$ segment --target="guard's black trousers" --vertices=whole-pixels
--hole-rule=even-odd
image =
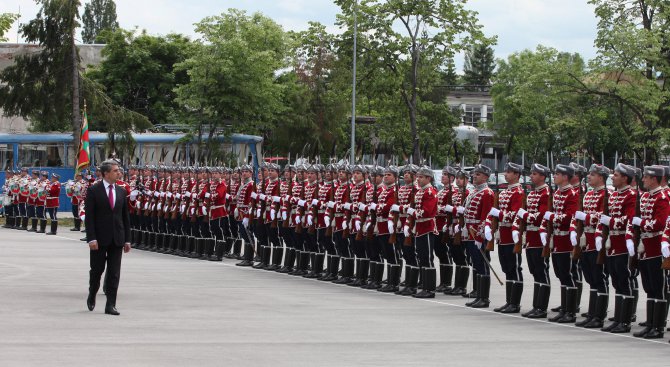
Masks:
[[[576,263],[572,261],[570,252],[563,252],[559,253],[551,253],[552,264],[554,268],[554,272],[556,276],[559,280],[562,286],[571,287],[576,287],[576,283],[574,278],[573,273],[576,267]]]
[[[498,256],[502,269],[506,276],[506,281],[514,281],[521,282],[523,281],[522,266],[522,258],[521,254],[514,254],[514,244],[504,244],[498,246]]]
[[[608,256],[606,262],[607,268],[612,280],[612,284],[616,294],[619,294],[628,296],[632,296],[632,291],[633,287],[631,283],[631,273],[629,269],[629,258],[628,254],[620,254],[622,255]]]
[[[648,299],[657,299],[662,300],[666,298],[667,287],[665,274],[661,267],[662,263],[662,256],[652,258],[639,261],[639,268],[643,287]]]
[[[529,270],[532,276],[533,276],[534,282],[548,285],[550,284],[549,271],[549,258],[542,257],[542,253],[543,249],[542,247],[526,247],[526,259],[528,263]]]
[[[589,285],[592,290],[596,290],[602,294],[608,293],[608,280],[605,265],[598,265],[597,263],[598,251],[587,251],[582,254],[581,262],[584,279]]]

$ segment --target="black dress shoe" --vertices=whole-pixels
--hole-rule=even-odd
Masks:
[[[96,300],[95,295],[92,295],[90,293],[87,299],[87,306],[89,311],[93,311],[95,307]]]
[[[120,314],[116,309],[114,306],[107,306],[105,309],[105,314],[116,315],[120,315]]]

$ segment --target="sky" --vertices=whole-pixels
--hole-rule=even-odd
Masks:
[[[498,35],[498,44],[494,47],[496,58],[505,58],[512,53],[526,49],[533,49],[539,44],[556,48],[565,52],[578,52],[587,60],[597,55],[593,44],[596,34],[597,21],[592,6],[585,0],[469,0],[467,8],[478,12],[480,21],[487,36]],[[339,32],[335,24],[335,17],[340,9],[330,0],[169,0],[116,0],[118,19],[121,27],[127,29],[138,28],[157,35],[175,32],[198,38],[192,25],[207,16],[220,14],[232,7],[246,10],[250,13],[258,11],[275,20],[287,30],[305,30],[309,21],[317,21],[327,26],[330,32]],[[18,13],[20,8],[21,22],[27,22],[36,15],[38,8],[33,0],[1,0],[0,13],[7,12]],[[14,43],[17,39],[16,26],[5,35]],[[457,67],[462,69],[462,56],[456,59]]]

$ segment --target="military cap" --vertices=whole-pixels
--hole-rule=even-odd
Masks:
[[[606,178],[609,177],[609,176],[611,172],[609,168],[603,165],[599,164],[592,164],[589,169],[589,173],[595,173],[600,175]]]
[[[42,171],[40,172],[41,176],[46,177],[50,176],[48,175],[50,174],[46,171]]]
[[[344,164],[339,165],[338,170],[339,171],[343,171],[349,174],[353,173],[352,172],[352,167],[346,163]]]
[[[39,170],[32,170],[31,174],[34,175],[39,175]]]
[[[401,167],[401,172],[404,176],[405,173],[409,173],[415,175],[417,172],[419,168],[419,167],[413,164],[408,164],[406,165]]]
[[[505,171],[508,172],[512,172],[522,174],[523,172],[523,167],[522,165],[511,162],[508,162],[505,166]]]
[[[451,176],[455,176],[457,175],[457,171],[454,167],[447,165],[442,169],[442,173]]]
[[[398,176],[398,168],[392,165],[391,165],[387,167],[383,170],[384,175],[385,174],[391,174],[396,177]]]
[[[239,167],[240,171],[246,171],[253,172],[253,169],[251,165],[247,164],[246,164]]]
[[[54,171],[51,175],[52,178],[60,179],[60,175],[55,172]]]
[[[426,166],[423,166],[418,169],[417,174],[422,176],[429,177],[430,177],[432,181],[434,178],[434,173],[430,167]]]
[[[555,168],[555,173],[558,173],[570,176],[574,176],[575,172],[575,167],[574,167],[570,165],[558,164]]]
[[[534,172],[535,172],[544,176],[547,177],[551,174],[551,170],[547,167],[536,163],[531,166],[531,171]]]
[[[335,163],[331,163],[331,164],[326,165],[325,170],[328,172],[336,172],[338,167],[339,166]]]
[[[487,166],[482,164],[477,164],[472,171],[472,173],[481,173],[487,176],[490,176],[492,172],[492,170],[488,167]]]
[[[22,172],[26,172],[26,173],[28,172],[28,168],[26,167],[21,167],[20,170]]]
[[[654,165],[650,166],[645,166],[644,169],[644,175],[654,177],[663,177],[665,174],[665,169],[663,166],[657,165]]]
[[[310,172],[319,172],[319,168],[318,165],[314,164],[312,165],[307,165],[305,171]]]
[[[636,171],[637,170],[633,167],[622,163],[618,163],[614,170],[614,171],[618,172],[626,176],[631,178],[635,177]]]
[[[573,175],[576,174],[583,174],[587,173],[587,171],[586,167],[574,162],[572,162],[568,165],[573,169],[574,172]]]
[[[353,173],[357,171],[362,173],[366,173],[367,171],[364,165],[358,164],[356,165],[355,165],[351,168]]]
[[[666,177],[670,176],[670,166],[663,166],[665,171],[665,175]]]

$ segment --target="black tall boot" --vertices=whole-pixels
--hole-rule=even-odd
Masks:
[[[236,264],[236,266],[248,267],[253,266],[253,245],[249,243],[244,243],[244,260],[239,263]]]
[[[440,264],[440,283],[437,287],[435,291],[442,293],[448,292],[452,290],[451,284],[453,275],[454,267],[450,264]]]
[[[5,224],[1,227],[4,228],[11,228],[13,220],[13,217],[6,215],[6,219]]]
[[[277,271],[280,273],[289,273],[293,271],[293,266],[295,259],[296,251],[292,248],[288,248],[285,253],[284,263],[282,268]]]
[[[57,234],[58,222],[57,220],[52,220],[51,223],[51,231],[48,233],[45,234],[49,235],[55,235]]]
[[[490,303],[489,297],[490,295],[490,289],[491,283],[490,285],[491,280],[490,275],[481,275],[480,278],[479,293],[478,291],[479,297],[478,301],[471,305],[470,307],[475,308],[488,308]]]
[[[647,299],[646,304],[646,320],[644,329],[640,331],[633,334],[633,336],[638,337],[644,337],[651,331],[652,327],[653,313],[654,311],[655,299]]]
[[[326,275],[324,277],[320,278],[320,280],[325,281],[332,281],[337,279],[338,277],[337,275],[339,270],[340,256],[336,255],[331,255],[328,262],[328,271]]]
[[[321,253],[315,253],[313,258],[312,259],[312,268],[310,272],[303,277],[307,278],[314,279],[319,278],[323,272],[324,261],[325,259],[325,254]]]
[[[379,262],[370,262],[370,280],[367,285],[362,288],[366,289],[375,290],[380,288],[382,286],[382,282],[384,274],[384,265],[383,260]]]
[[[368,259],[362,259],[361,261],[361,265],[362,269],[361,270],[360,283],[359,287],[364,287],[368,282],[370,267],[370,260]]]
[[[500,313],[511,314],[519,313],[521,309],[520,304],[523,292],[523,282],[519,281],[514,281],[512,286],[510,300],[510,305],[506,308],[500,311],[502,312]]]
[[[480,274],[473,273],[473,291],[465,295],[463,295],[464,297],[468,296],[468,297],[472,296],[470,301],[465,304],[465,305],[469,307],[478,301],[480,297],[479,296],[479,291],[481,276]]]
[[[635,288],[632,291],[633,297],[632,314],[631,319],[631,323],[636,321],[636,316],[637,308],[639,300],[639,289]]]
[[[27,232],[35,232],[37,231],[37,227],[38,219],[36,218],[31,218],[31,228],[27,230],[29,231]]]
[[[163,253],[165,234],[163,233],[156,233],[155,238],[155,242],[154,251],[158,253]]]
[[[508,307],[509,307],[511,301],[511,297],[513,281],[508,280],[505,284],[506,296],[506,303],[502,306],[493,309],[494,312],[500,312]]]
[[[544,284],[538,283],[538,291],[537,308],[534,312],[527,316],[529,318],[538,319],[547,317],[547,311],[550,297],[551,289],[550,284]]]
[[[214,249],[216,242],[214,239],[210,238],[207,238],[203,239],[203,252],[199,259],[203,260],[207,260],[211,257],[214,256]]]
[[[257,247],[258,251],[257,250],[259,259],[258,263],[253,266],[254,269],[261,269],[265,268],[268,264],[269,259],[266,257],[268,253],[267,254],[267,250],[268,246],[262,245]]]
[[[306,269],[309,267],[310,253],[306,251],[300,251],[296,252],[297,264],[293,271],[288,275],[301,276],[308,274]]]
[[[229,241],[233,241],[231,243],[231,250],[228,254],[224,255],[226,258],[233,259],[241,259],[241,252],[243,244],[243,240],[241,239],[229,239]]]
[[[455,273],[454,286],[452,290],[443,292],[446,295],[450,295],[457,296],[465,294],[469,276],[469,267],[465,266],[455,266]]]
[[[316,253],[314,252],[310,252],[309,255],[309,264],[311,264],[310,269],[307,273],[308,274],[304,274],[303,277],[310,278],[316,278],[315,274],[314,274],[316,259]]]
[[[643,337],[646,339],[659,339],[664,337],[666,319],[667,315],[667,301],[657,299],[654,305],[653,314],[652,325],[652,329]]]
[[[580,308],[583,290],[583,282],[577,280],[576,284],[577,288],[575,298],[576,296],[575,303],[575,309],[574,311],[576,316],[580,311]]]
[[[405,284],[404,288],[395,293],[403,296],[410,296],[416,294],[417,290],[417,286],[419,278],[419,273],[420,269],[418,267],[410,266],[406,271]]]
[[[22,230],[26,230],[28,229],[28,225],[29,219],[28,217],[23,217],[20,229]]]
[[[435,298],[436,282],[436,269],[432,267],[429,268],[422,268],[421,270],[423,274],[422,277],[422,291],[418,293],[413,295],[413,297],[418,298]]]
[[[213,238],[214,244],[214,251],[208,259],[210,261],[222,261],[223,255],[225,248],[225,242],[221,240],[214,240]]]
[[[348,258],[342,257],[342,269],[341,276],[337,279],[331,281],[336,284],[347,284],[352,282],[354,280],[352,279],[354,268],[354,258]]]
[[[362,264],[361,266],[362,259],[358,258],[356,259],[355,260],[355,277],[352,282],[348,283],[349,286],[360,286],[361,284],[361,279],[360,279],[362,271]]]
[[[623,296],[621,301],[619,303],[619,307],[621,310],[619,311],[618,322],[615,327],[611,328],[609,332],[616,333],[626,333],[630,332],[633,312],[633,306],[635,305],[635,301],[634,296]],[[616,308],[615,310],[615,316],[617,313]]]
[[[166,248],[165,254],[173,254],[175,251],[177,247],[177,236],[174,234],[166,234],[167,237],[166,242],[167,243]]]
[[[279,246],[274,246],[271,248],[272,252],[272,262],[265,269],[265,270],[274,271],[281,269],[281,264],[283,256],[284,251],[283,247]]]
[[[40,219],[40,229],[35,233],[45,233],[47,221],[46,219]]]
[[[577,305],[577,296],[579,292],[577,287],[566,287],[566,301],[564,305],[566,311],[562,317],[556,322],[561,323],[574,323],[576,319]]]
[[[591,289],[589,293],[589,302],[588,311],[584,317],[585,317],[585,319],[581,321],[576,323],[575,325],[579,327],[583,327],[587,324],[594,318],[596,311],[597,294],[597,290],[595,289]],[[598,326],[601,327],[603,326]]]
[[[528,311],[524,313],[522,313],[521,317],[527,317],[533,313],[537,310],[538,310],[538,300],[540,284],[536,282],[534,284],[532,308]]]
[[[554,322],[556,322],[562,318],[567,310],[566,309],[565,304],[566,306],[566,299],[567,295],[566,291],[567,287],[565,286],[561,286],[561,291],[560,298],[561,302],[559,307],[553,308],[552,311],[556,309],[559,310],[557,315],[551,318],[549,318],[549,321]]]
[[[606,293],[602,294],[598,292],[596,299],[596,304],[593,313],[590,312],[592,316],[591,321],[582,326],[586,328],[601,328],[604,326],[604,322],[606,318],[608,307],[609,299],[609,295]]]
[[[72,231],[80,231],[81,229],[81,219],[75,218],[74,219],[74,227],[69,230]]]
[[[402,269],[400,264],[390,264],[388,270],[388,280],[387,284],[383,287],[379,289],[380,292],[389,293],[398,291],[401,272]]]

